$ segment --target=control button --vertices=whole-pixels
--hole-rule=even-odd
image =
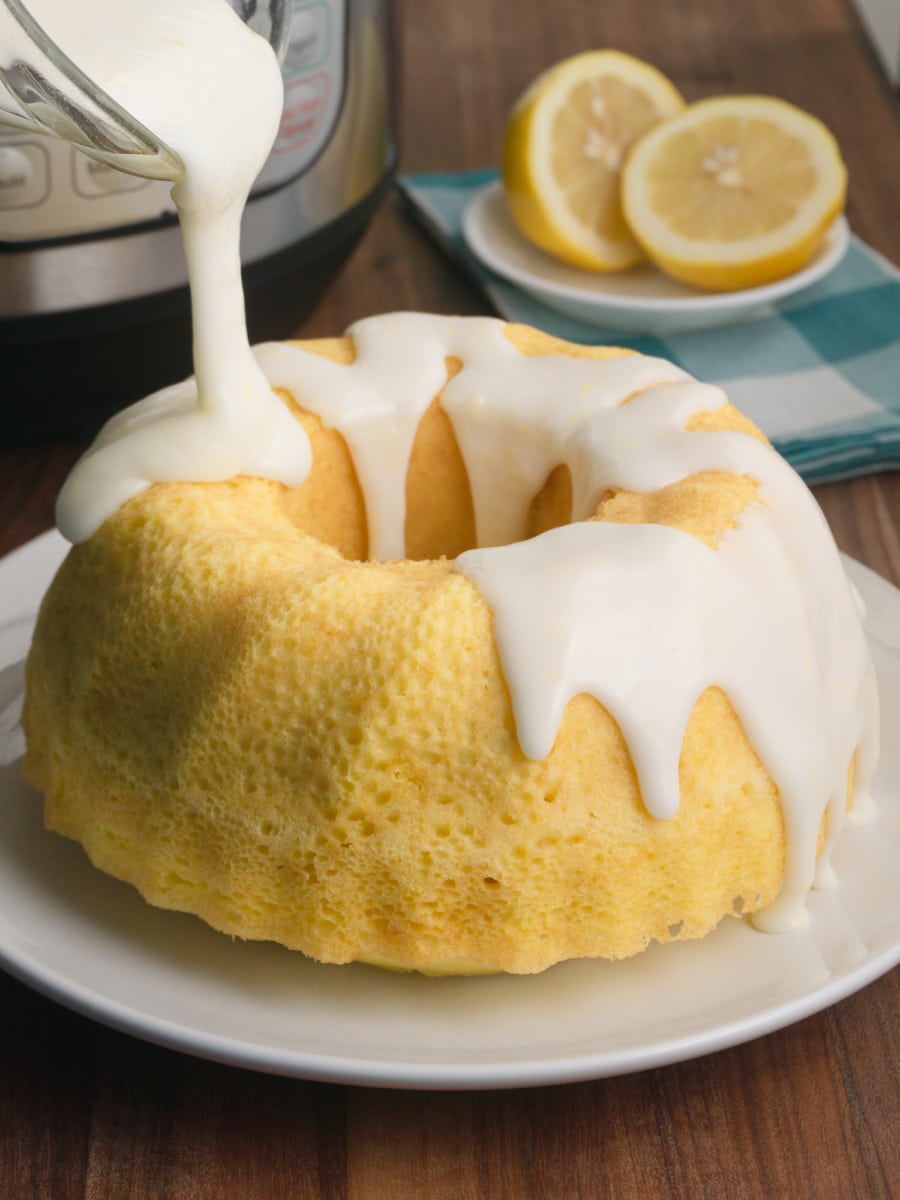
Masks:
[[[0,147],[0,210],[37,207],[49,196],[50,181],[49,159],[43,147],[26,143],[12,147]]]
[[[284,67],[285,78],[289,79],[322,63],[328,53],[329,29],[329,13],[324,4],[317,0],[317,2],[303,5],[295,10],[291,23],[291,29]]]
[[[273,149],[273,154],[284,154],[306,146],[324,131],[330,84],[329,76],[322,72],[297,80],[286,85],[284,110],[278,134]]]
[[[134,191],[147,187],[152,181],[134,176],[91,158],[76,150],[72,150],[72,178],[74,190],[81,196],[88,199]]]

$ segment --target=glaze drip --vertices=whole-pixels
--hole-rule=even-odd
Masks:
[[[28,9],[58,46],[100,87],[176,152],[182,168],[171,190],[180,221],[190,284],[196,385],[167,389],[110,422],[84,461],[93,465],[75,471],[64,488],[61,507],[66,535],[80,541],[116,507],[155,480],[221,479],[237,473],[263,473],[288,484],[298,484],[309,470],[308,447],[296,423],[274,395],[252,354],[246,328],[239,245],[241,215],[250,190],[277,134],[283,106],[283,83],[274,50],[220,0],[144,0],[136,4],[116,4],[109,0],[28,0]],[[30,60],[30,45],[14,21],[0,17],[0,51],[5,61]]]

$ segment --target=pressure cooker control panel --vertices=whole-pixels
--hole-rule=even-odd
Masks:
[[[0,127],[0,241],[19,243],[95,233],[154,220],[173,211],[169,183],[139,178],[98,162],[53,137]],[[285,80],[285,107],[276,141],[253,189],[254,194],[289,182],[311,166],[329,140],[340,111],[345,85],[346,0],[301,0],[295,6],[283,73]]]
[[[257,180],[254,191],[271,188],[294,178],[311,165],[327,144],[339,116],[345,88],[346,5],[344,0],[308,0],[295,4],[288,47],[282,70],[285,82],[285,104],[281,124],[270,155]]]

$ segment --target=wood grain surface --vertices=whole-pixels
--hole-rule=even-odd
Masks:
[[[36,1197],[70,1200],[296,1200],[598,1200],[604,1198],[887,1200],[900,1195],[900,973],[896,970],[840,1004],[780,1032],[698,1060],[620,1078],[535,1090],[445,1093],[390,1092],[277,1078],[194,1059],[130,1038],[75,1015],[0,973],[0,1200]],[[397,32],[404,79],[400,105],[404,171],[448,170],[495,165],[505,114],[520,91],[541,68],[577,50],[609,45],[649,58],[688,96],[759,91],[777,94],[818,114],[837,134],[850,169],[849,220],[858,235],[900,264],[900,112],[850,3],[843,0],[558,0],[410,0],[398,13]],[[357,317],[396,308],[468,313],[487,311],[483,300],[390,199],[315,314],[298,334],[334,334]],[[816,489],[840,546],[900,584],[900,476],[894,472]],[[50,527],[55,493],[80,447],[53,445],[0,451],[0,554]]]

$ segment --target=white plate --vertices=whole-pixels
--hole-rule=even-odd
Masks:
[[[900,960],[900,741],[890,736],[877,783],[878,817],[844,832],[834,857],[840,886],[811,896],[811,928],[802,934],[762,935],[740,920],[727,920],[704,941],[658,946],[619,964],[581,961],[564,964],[537,976],[434,980],[358,966],[324,967],[270,944],[233,943],[192,917],[151,909],[131,889],[91,869],[79,846],[42,831],[39,797],[21,781],[19,761],[0,770],[0,962],[18,978],[79,1012],[140,1037],[215,1060],[298,1077],[394,1087],[469,1088],[538,1085],[614,1075],[679,1061],[751,1039],[820,1010],[871,982]],[[32,613],[64,549],[58,535],[46,535],[0,562],[0,649],[16,657],[25,650]],[[876,628],[891,646],[874,642],[883,698],[885,730],[900,729],[900,592],[858,564],[848,565],[869,606]],[[7,666],[0,674],[0,711],[17,689],[22,670]]]
[[[463,214],[462,231],[468,247],[481,263],[545,304],[588,324],[621,332],[662,334],[710,328],[742,321],[776,301],[811,286],[836,267],[849,247],[849,227],[842,216],[833,224],[816,256],[805,268],[780,281],[753,289],[713,294],[676,281],[649,265],[612,273],[592,273],[558,261],[529,242],[517,229],[508,212],[500,182],[494,182],[475,195]]]

